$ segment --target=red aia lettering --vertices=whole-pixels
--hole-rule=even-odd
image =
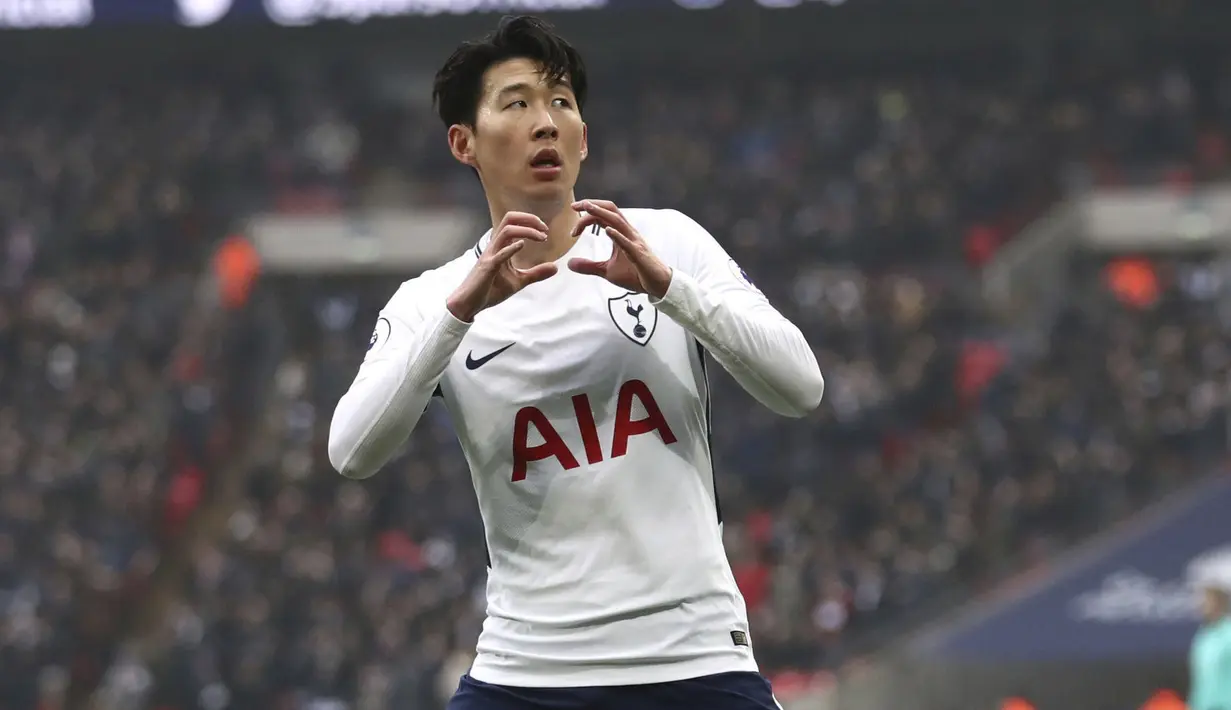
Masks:
[[[556,458],[566,471],[578,467],[579,463],[548,419],[540,410],[534,407],[525,407],[517,412],[514,425],[513,446],[514,467],[512,477],[513,481],[525,480],[527,463],[552,457]],[[544,439],[544,443],[534,446],[528,445],[528,432],[532,424]]]
[[[662,439],[665,444],[673,444],[677,441],[647,385],[640,380],[630,380],[619,389],[611,452],[611,458],[623,456],[627,453],[628,439],[633,436],[648,433],[658,430]],[[632,420],[632,407],[634,398],[639,399],[646,412],[645,419]]]
[[[579,467],[578,460],[548,419],[538,408],[531,406],[520,409],[514,418],[512,482],[525,480],[528,463],[555,457],[565,471]],[[675,444],[677,439],[647,385],[639,380],[630,380],[622,385],[618,393],[611,448],[611,459],[627,454],[629,438],[657,431],[664,444]],[[595,464],[604,460],[594,414],[587,395],[579,394],[572,398],[575,416],[588,464]],[[632,419],[634,398],[639,401],[646,413],[645,418]],[[528,443],[531,425],[543,439],[543,443],[532,446]]]
[[[603,453],[598,437],[597,428],[593,412],[586,394],[577,394],[572,399],[575,414],[581,434],[588,463],[595,464],[603,460]]]

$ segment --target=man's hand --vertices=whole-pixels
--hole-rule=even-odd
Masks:
[[[469,274],[447,300],[447,309],[462,322],[471,322],[478,313],[500,303],[529,285],[547,279],[558,271],[555,263],[545,263],[523,270],[512,266],[511,258],[525,246],[526,240],[545,242],[548,237],[546,224],[537,216],[522,212],[508,212],[494,231],[490,242]]]
[[[641,235],[627,220],[614,203],[606,200],[585,200],[573,203],[572,208],[582,214],[573,232],[575,238],[586,228],[595,224],[601,225],[613,243],[612,255],[604,262],[577,258],[570,259],[568,265],[571,270],[584,274],[599,276],[616,285],[637,293],[645,293],[656,299],[662,299],[671,283],[672,270],[655,255]]]

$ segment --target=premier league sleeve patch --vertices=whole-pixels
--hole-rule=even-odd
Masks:
[[[368,348],[369,352],[379,349],[388,341],[391,333],[391,323],[385,318],[381,316],[378,320],[374,330],[370,338]]]
[[[730,259],[728,264],[732,274],[738,281],[751,290],[759,294],[764,295],[761,291],[751,280],[746,272],[734,259]]]

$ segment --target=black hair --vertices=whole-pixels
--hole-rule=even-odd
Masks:
[[[468,41],[459,46],[436,74],[432,94],[434,107],[446,126],[457,124],[474,126],[483,89],[483,76],[489,68],[506,60],[522,58],[532,60],[541,66],[544,79],[551,83],[567,82],[572,90],[579,110],[584,107],[587,89],[586,68],[579,52],[556,32],[551,24],[539,18],[524,15],[504,17],[493,32],[479,40]]]

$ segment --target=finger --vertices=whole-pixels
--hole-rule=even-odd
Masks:
[[[498,266],[504,264],[515,254],[525,246],[526,242],[522,238],[512,243],[505,246],[491,255],[490,262],[491,266]]]
[[[592,215],[600,223],[607,227],[614,227],[620,230],[627,236],[635,233],[622,214],[618,210],[602,206],[592,201],[587,200],[580,203],[580,209],[585,214]]]
[[[602,277],[606,276],[608,261],[597,261],[579,258],[573,258],[568,261],[568,266],[571,271],[582,274]]]
[[[609,200],[595,199],[585,199],[574,203],[574,209],[580,211],[584,214],[593,213],[597,214],[601,213],[609,224],[620,226],[628,226],[627,219],[615,203]]]
[[[573,230],[572,236],[575,238],[579,236],[585,229],[595,224],[600,224],[600,218],[588,213],[582,213],[578,221]]]
[[[581,204],[589,202],[599,206],[616,212],[620,212],[618,206],[611,200],[587,198],[587,199],[578,201],[574,204],[574,208]]]
[[[612,241],[613,247],[613,258],[616,253],[621,254],[638,274],[656,273],[656,258],[651,250],[642,242],[638,242],[618,230],[608,227],[604,231]]]
[[[547,240],[547,233],[534,227],[522,225],[507,225],[500,230],[495,236],[492,241],[492,247],[498,250],[513,241],[525,239],[542,242]]]
[[[557,273],[558,269],[556,263],[549,262],[534,266],[528,269],[518,269],[517,271],[524,285],[535,283],[549,278]]]
[[[623,220],[623,216],[618,209],[610,201],[588,200],[584,200],[573,203],[572,207],[576,211],[601,216],[611,221]]]
[[[629,262],[639,269],[645,264],[645,250],[641,245],[619,230],[612,227],[604,227],[604,233],[612,240],[613,248],[613,256],[618,253],[623,255]]]
[[[546,232],[532,227],[521,225],[509,225],[502,228],[494,237],[489,245],[488,249],[499,251],[506,247],[510,243],[527,239],[538,242],[544,242],[548,239]]]
[[[617,247],[632,256],[636,249],[636,243],[628,235],[613,227],[604,227],[604,231]]]
[[[517,225],[535,228],[544,231],[548,230],[547,224],[539,217],[531,213],[524,212],[510,211],[505,214],[500,223],[500,227],[511,225]]]

